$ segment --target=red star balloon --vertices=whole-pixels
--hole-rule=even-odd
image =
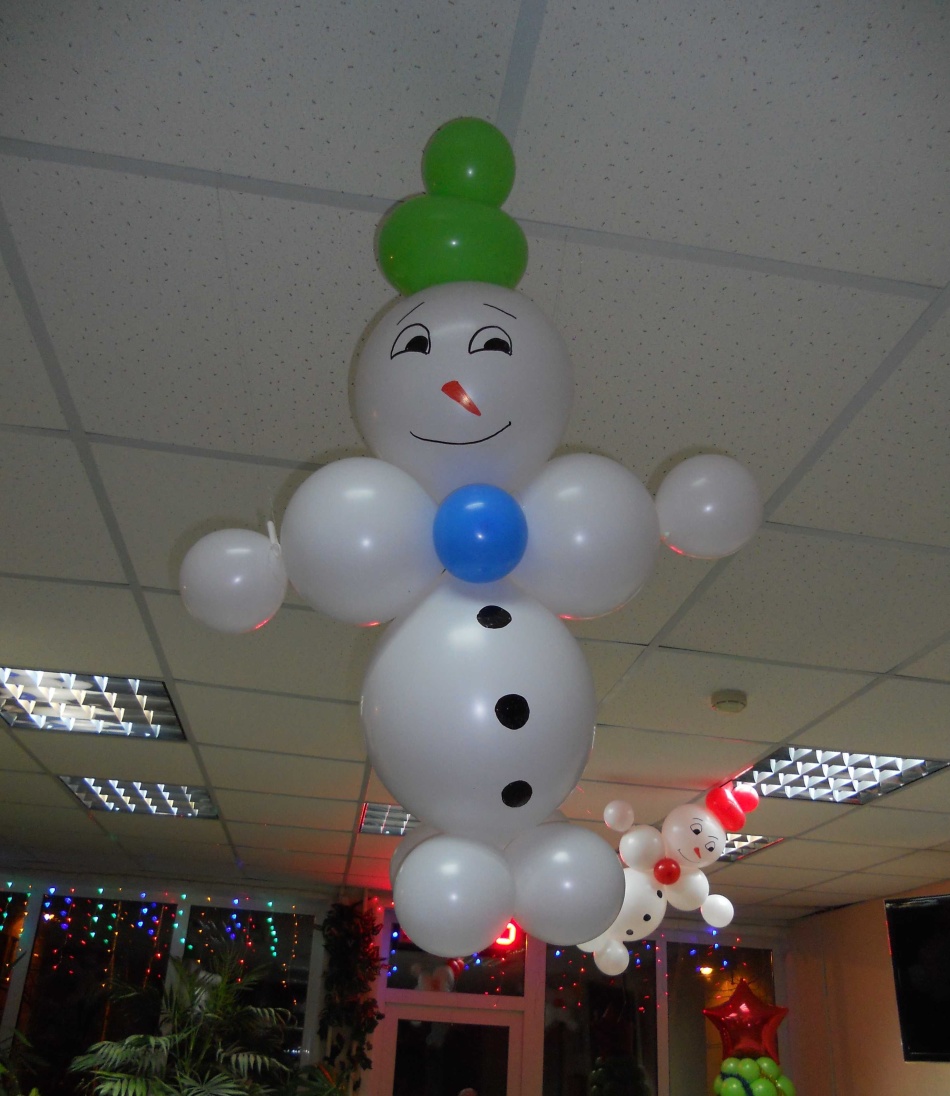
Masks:
[[[754,1058],[766,1056],[779,1061],[777,1046],[777,1030],[789,1010],[785,1007],[769,1005],[756,996],[745,979],[740,979],[730,999],[723,1004],[712,1008],[703,1009],[703,1013],[719,1031],[722,1043],[723,1057]]]

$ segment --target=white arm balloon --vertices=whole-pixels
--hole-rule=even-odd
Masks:
[[[553,612],[567,618],[593,618],[613,611],[633,597],[653,573],[659,542],[659,529],[654,501],[637,478],[617,462],[592,454],[573,454],[552,459],[519,498],[528,523],[529,535],[524,557],[509,577]]]
[[[700,911],[705,921],[715,928],[724,928],[732,922],[734,914],[734,907],[730,900],[723,895],[711,894],[700,907]]]
[[[722,455],[706,454],[684,460],[666,476],[656,496],[656,506],[662,540],[677,553],[696,558],[716,559],[733,554],[751,539],[762,522],[762,500],[757,484],[749,471],[735,460]]]
[[[192,616],[215,630],[235,634],[251,631],[267,623],[280,607],[286,594],[287,576],[280,547],[276,540],[254,531],[245,529],[223,529],[204,536],[189,549],[180,568],[179,587],[184,606]]]
[[[290,500],[281,528],[281,544],[290,582],[310,606],[342,621],[359,624],[381,623],[409,610],[433,584],[443,570],[433,546],[432,529],[437,505],[413,478],[395,466],[374,458],[349,458],[329,464],[308,478]]]

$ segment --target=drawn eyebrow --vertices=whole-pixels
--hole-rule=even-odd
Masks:
[[[501,312],[504,314],[516,319],[517,317],[513,314],[505,310],[491,304],[487,302],[483,302],[486,307],[489,307]]]
[[[397,321],[397,325],[402,324],[406,318],[426,302],[423,301],[418,304],[401,318],[401,319]]]

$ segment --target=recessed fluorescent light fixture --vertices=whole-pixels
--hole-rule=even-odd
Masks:
[[[0,667],[0,716],[11,728],[179,740],[185,737],[170,697],[162,681],[54,671]]]
[[[753,783],[761,796],[843,803],[851,805],[861,804],[890,793],[950,766],[950,761],[858,753],[792,746],[781,748],[736,778],[737,782]]]
[[[770,837],[759,835],[754,835],[727,833],[724,851],[718,860],[726,862],[734,862],[745,858],[763,849],[783,841],[782,837]]]
[[[218,814],[206,788],[148,781],[115,780],[94,777],[60,776],[61,780],[89,810],[172,816],[191,818],[217,818]]]
[[[390,836],[401,836],[418,825],[418,820],[398,805],[366,802],[363,806],[359,828],[360,833]]]

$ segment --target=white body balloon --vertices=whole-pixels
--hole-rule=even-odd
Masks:
[[[761,495],[752,474],[733,458],[714,454],[704,454],[683,461],[665,477],[655,498],[662,540],[671,548],[681,554],[698,558],[720,558],[734,553],[750,540],[761,524],[763,511]]]
[[[440,830],[492,842],[507,839],[546,820],[576,784],[592,746],[596,703],[591,673],[579,647],[562,622],[507,581],[477,586],[446,579],[407,617],[395,623],[383,639],[365,678],[361,710],[371,762],[385,785],[407,810]]]
[[[189,549],[180,567],[179,586],[184,605],[191,615],[213,629],[228,633],[242,633],[257,629],[269,621],[283,603],[287,586],[287,576],[280,546],[263,534],[245,529],[223,529],[204,536]]]
[[[352,458],[329,464],[309,477],[293,496],[285,514],[281,529],[281,541],[290,582],[309,605],[339,620],[360,624],[384,622],[409,609],[434,584],[442,570],[434,549],[431,530],[436,511],[433,500],[410,475],[389,463],[371,458]]]
[[[520,501],[531,531],[525,553],[511,578],[558,615],[570,618],[592,618],[611,612],[634,596],[654,571],[659,542],[659,525],[653,500],[639,479],[613,460],[591,454],[574,454],[553,459],[523,492]],[[569,573],[573,581],[563,581]]]

